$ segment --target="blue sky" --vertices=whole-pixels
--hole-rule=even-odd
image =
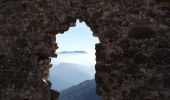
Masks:
[[[58,47],[57,52],[66,51],[84,51],[90,54],[94,54],[95,52],[95,44],[98,43],[99,43],[99,41],[97,37],[92,36],[93,32],[90,29],[86,24],[85,22],[80,23],[78,19],[76,22],[76,26],[74,27],[70,27],[68,31],[64,32],[64,34],[58,34],[56,37],[56,42],[58,43],[59,49]]]
[[[88,53],[86,54],[72,54],[66,55],[62,54],[58,54],[57,58],[52,58],[51,63],[53,65],[50,69],[50,73],[49,78],[53,84],[52,87],[54,89],[60,90],[62,85],[68,83],[63,81],[62,80],[71,80],[67,78],[70,77],[72,77],[71,81],[75,84],[69,84],[69,86],[72,86],[86,80],[93,79],[94,79],[95,71],[95,62],[96,64],[95,55],[95,44],[100,42],[99,41],[98,38],[93,36],[92,33],[93,33],[90,29],[86,24],[85,22],[80,23],[78,19],[76,22],[76,26],[74,27],[70,27],[68,31],[64,32],[64,34],[58,34],[56,37],[56,41],[59,47],[56,52],[67,51],[84,51]],[[72,70],[68,71],[66,70],[71,66],[67,65],[68,68],[67,69],[59,66],[59,65],[63,63],[76,64],[77,66],[72,67]],[[55,71],[62,70],[62,73],[61,73]],[[84,77],[82,76],[87,76],[89,77]],[[61,80],[58,79],[61,78],[63,79]],[[66,75],[70,74],[69,75],[69,76]],[[71,72],[74,71],[76,72]],[[58,85],[53,85],[56,84]],[[81,71],[81,75],[80,73]],[[74,75],[75,74],[77,75]]]

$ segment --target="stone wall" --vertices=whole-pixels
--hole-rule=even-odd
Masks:
[[[96,45],[96,72],[97,94],[101,96],[101,100],[170,100],[170,5],[170,0],[0,0],[0,100],[49,100],[54,98],[50,96],[58,96],[57,92],[50,89],[50,82],[44,82],[43,79],[48,80],[48,73],[50,66],[50,57],[56,56],[53,52],[58,48],[55,42],[55,35],[58,33],[63,33],[68,30],[69,27],[74,25],[77,19],[84,20],[94,33],[94,36],[98,36],[101,43]]]

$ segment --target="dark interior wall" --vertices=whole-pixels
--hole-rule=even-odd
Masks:
[[[54,53],[57,48],[57,44],[55,42],[55,35],[58,33],[62,33],[75,24],[76,18],[86,22],[87,24],[93,31],[95,36],[99,37],[101,43],[96,45],[96,73],[97,93],[101,96],[101,100],[170,100],[170,5],[169,0],[1,0],[0,3],[0,100],[50,100],[51,92],[53,97],[58,95],[58,93],[54,91],[50,91],[50,85],[42,81],[43,78],[48,80],[48,70],[51,66],[49,57],[55,56]]]

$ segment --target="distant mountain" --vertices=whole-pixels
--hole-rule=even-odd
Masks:
[[[72,63],[81,65],[86,66],[94,66],[96,62],[95,59],[95,55],[88,53],[87,53],[83,51],[61,51],[63,52],[58,52],[57,55],[58,55],[57,58],[52,58],[51,60],[51,64],[53,64],[53,66],[57,66],[58,64],[65,63]]]
[[[96,86],[94,78],[93,80],[88,80],[81,83],[77,85],[71,87],[62,91],[61,92],[59,99],[60,100],[99,100],[99,97],[96,93]]]
[[[54,66],[50,69],[50,73],[49,78],[52,83],[52,88],[58,90],[62,90],[77,84],[85,80],[93,79],[94,77],[91,76],[93,75],[90,75],[89,67],[76,64],[68,63],[62,63],[56,66]]]
[[[87,52],[83,51],[63,51],[61,52],[57,53],[59,54],[87,54]]]

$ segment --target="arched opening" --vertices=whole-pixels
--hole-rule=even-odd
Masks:
[[[52,89],[57,90],[61,92],[60,99],[61,100],[62,100],[63,95],[70,98],[68,95],[69,93],[66,91],[73,91],[78,92],[77,87],[84,88],[83,86],[87,85],[86,90],[89,86],[89,92],[94,92],[95,90],[95,80],[94,81],[95,75],[95,66],[96,62],[95,58],[95,44],[100,42],[98,38],[93,36],[93,32],[90,29],[86,24],[85,22],[80,22],[78,19],[76,22],[76,26],[74,27],[70,27],[68,31],[64,32],[64,34],[58,34],[56,37],[56,41],[58,45],[59,48],[57,49],[56,54],[58,55],[57,58],[52,58],[51,63],[53,65],[50,70],[49,79],[52,83]],[[90,100],[94,100],[99,97],[93,97],[95,98],[91,98]],[[87,98],[89,99],[88,97],[83,97],[85,98],[81,100],[83,100]],[[67,92],[67,95],[67,96],[63,93]],[[76,97],[74,99],[74,100],[78,100],[79,99],[75,99]],[[75,86],[77,88],[74,90]],[[98,96],[96,94],[96,93],[94,95]],[[90,87],[93,86],[94,86],[94,87]]]

